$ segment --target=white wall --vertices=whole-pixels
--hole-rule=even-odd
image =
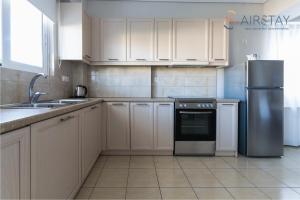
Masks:
[[[300,2],[300,0],[268,0],[264,5],[264,13],[268,15],[276,15],[280,14],[285,11],[288,10],[293,7],[298,5]],[[300,16],[300,11],[298,13]]]
[[[57,1],[58,0],[28,0],[31,1],[33,5],[34,5],[38,8],[51,19],[55,22],[56,22],[57,6],[56,7]]]

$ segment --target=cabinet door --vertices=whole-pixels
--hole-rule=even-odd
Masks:
[[[31,125],[31,198],[36,199],[41,199],[45,198],[50,199],[63,199],[72,198],[80,185],[79,170],[80,163],[79,158],[79,116],[75,113],[71,113],[66,115],[60,116]]]
[[[100,152],[99,151],[101,146],[100,135],[100,128],[101,123],[100,110],[100,105],[94,105],[83,110],[83,112],[80,116],[81,132],[81,144],[82,152],[81,156],[82,164],[81,163],[82,169],[82,179],[85,179],[97,158]]]
[[[237,103],[218,103],[217,108],[217,129],[216,150],[219,151],[229,151],[236,152],[237,150],[237,140],[238,134],[237,136],[238,127],[237,122],[238,124],[238,107]]]
[[[128,150],[130,149],[130,145],[129,120],[129,103],[121,102],[111,102],[107,103],[107,135],[106,139],[107,141],[107,145],[106,149],[111,150]]]
[[[101,61],[126,61],[126,20],[124,19],[101,19],[100,32],[101,42],[100,40],[101,50],[100,48],[101,56]]]
[[[100,19],[96,17],[91,17],[91,55],[92,53],[91,58],[92,56],[91,61],[92,61],[96,62],[101,60],[101,56],[100,51],[101,46],[100,39],[101,39],[100,34]]]
[[[1,172],[0,199],[30,199],[30,128],[25,128],[10,132],[0,136],[0,149],[1,155],[0,159]]]
[[[176,61],[186,61],[190,62],[199,61],[208,61],[208,31],[209,33],[208,24],[208,20],[204,19],[176,19],[173,24],[174,44],[173,51],[174,49],[173,60]]]
[[[154,20],[152,19],[128,19],[127,24],[128,33],[127,48],[127,60],[130,61],[153,61],[154,45]]]
[[[91,26],[92,24],[91,17],[87,15],[88,14],[84,11],[83,10],[82,19],[83,23],[82,24],[82,48],[83,54],[82,52],[83,58],[84,60],[91,61],[92,59],[92,50],[91,45],[92,41]]]
[[[227,60],[228,50],[228,31],[224,26],[225,22],[224,19],[211,19],[210,22],[210,62],[212,62],[218,64],[226,63],[228,59]]]
[[[172,59],[172,20],[170,19],[156,19],[155,22],[155,60],[158,61],[171,61]]]
[[[153,132],[153,103],[131,103],[130,105],[131,117],[131,149],[134,150],[152,150],[154,149]]]
[[[154,103],[154,148],[158,150],[173,150],[174,120],[174,104],[172,103]]]

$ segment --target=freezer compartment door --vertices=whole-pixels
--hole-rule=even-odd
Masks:
[[[247,156],[256,156],[260,157],[269,156],[283,156],[283,90],[279,89],[247,89],[247,100],[248,98],[247,107],[247,148]]]
[[[283,61],[260,60],[255,60],[253,61],[248,61],[247,72],[247,87],[254,88],[260,88],[258,87],[266,88],[283,87]]]

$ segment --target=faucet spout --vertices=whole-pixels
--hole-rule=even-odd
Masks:
[[[46,94],[44,93],[38,93],[41,94],[36,97],[35,92],[33,90],[34,85],[36,81],[39,77],[42,77],[46,79],[49,77],[47,75],[43,73],[38,73],[40,74],[36,74],[32,79],[30,82],[29,87],[29,92],[28,90],[29,96],[29,102],[31,103],[35,103],[38,99],[38,97],[42,94]]]

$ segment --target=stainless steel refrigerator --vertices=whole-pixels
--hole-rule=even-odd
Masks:
[[[284,65],[283,61],[273,60],[252,60],[243,65],[238,65],[225,70],[225,97],[230,98],[237,98],[241,100],[239,107],[239,137],[238,141],[239,153],[247,156],[262,157],[272,157],[283,156],[283,114],[284,92],[283,88],[284,76]]]

